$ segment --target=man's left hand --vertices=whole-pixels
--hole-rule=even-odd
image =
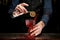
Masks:
[[[43,21],[41,21],[38,23],[34,26],[33,25],[34,28],[30,30],[31,34],[32,37],[32,35],[36,36],[40,34],[45,25]]]

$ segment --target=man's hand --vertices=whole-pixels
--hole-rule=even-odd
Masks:
[[[31,34],[32,37],[32,35],[36,36],[40,34],[45,25],[43,21],[41,21],[35,25],[33,29],[30,30]]]
[[[29,5],[25,3],[20,3],[22,4],[17,5],[14,12],[13,11],[13,16],[16,16],[14,17],[21,15],[25,14],[23,13],[28,13],[27,9],[23,6],[29,6]]]

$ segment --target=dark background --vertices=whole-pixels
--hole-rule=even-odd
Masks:
[[[13,24],[18,22],[19,24],[19,22],[14,19],[12,19],[8,13],[9,5],[11,4],[11,0],[0,0],[0,17],[1,15],[0,22],[0,32],[19,32],[19,27],[17,27],[18,25]],[[60,11],[59,6],[59,1],[57,0],[53,1],[55,0],[53,0],[52,4],[53,6],[53,12],[52,16],[49,21],[47,25],[43,30],[42,32],[53,33],[60,33],[60,14],[59,9]],[[13,21],[14,23],[12,23]],[[17,22],[15,22],[15,21],[16,21]],[[13,26],[14,25],[16,26]]]

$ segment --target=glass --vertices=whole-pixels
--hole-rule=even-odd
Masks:
[[[33,26],[35,25],[35,20],[31,19],[30,20],[28,19],[26,20],[25,21],[26,25],[28,28],[28,35],[26,37],[27,40],[35,40],[35,36],[33,34],[31,37],[30,33],[31,34],[30,30],[34,28]]]

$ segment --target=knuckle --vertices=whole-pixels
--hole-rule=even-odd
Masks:
[[[16,6],[19,7],[22,5],[20,4],[18,5]]]
[[[23,3],[21,4],[25,4],[27,3]]]

